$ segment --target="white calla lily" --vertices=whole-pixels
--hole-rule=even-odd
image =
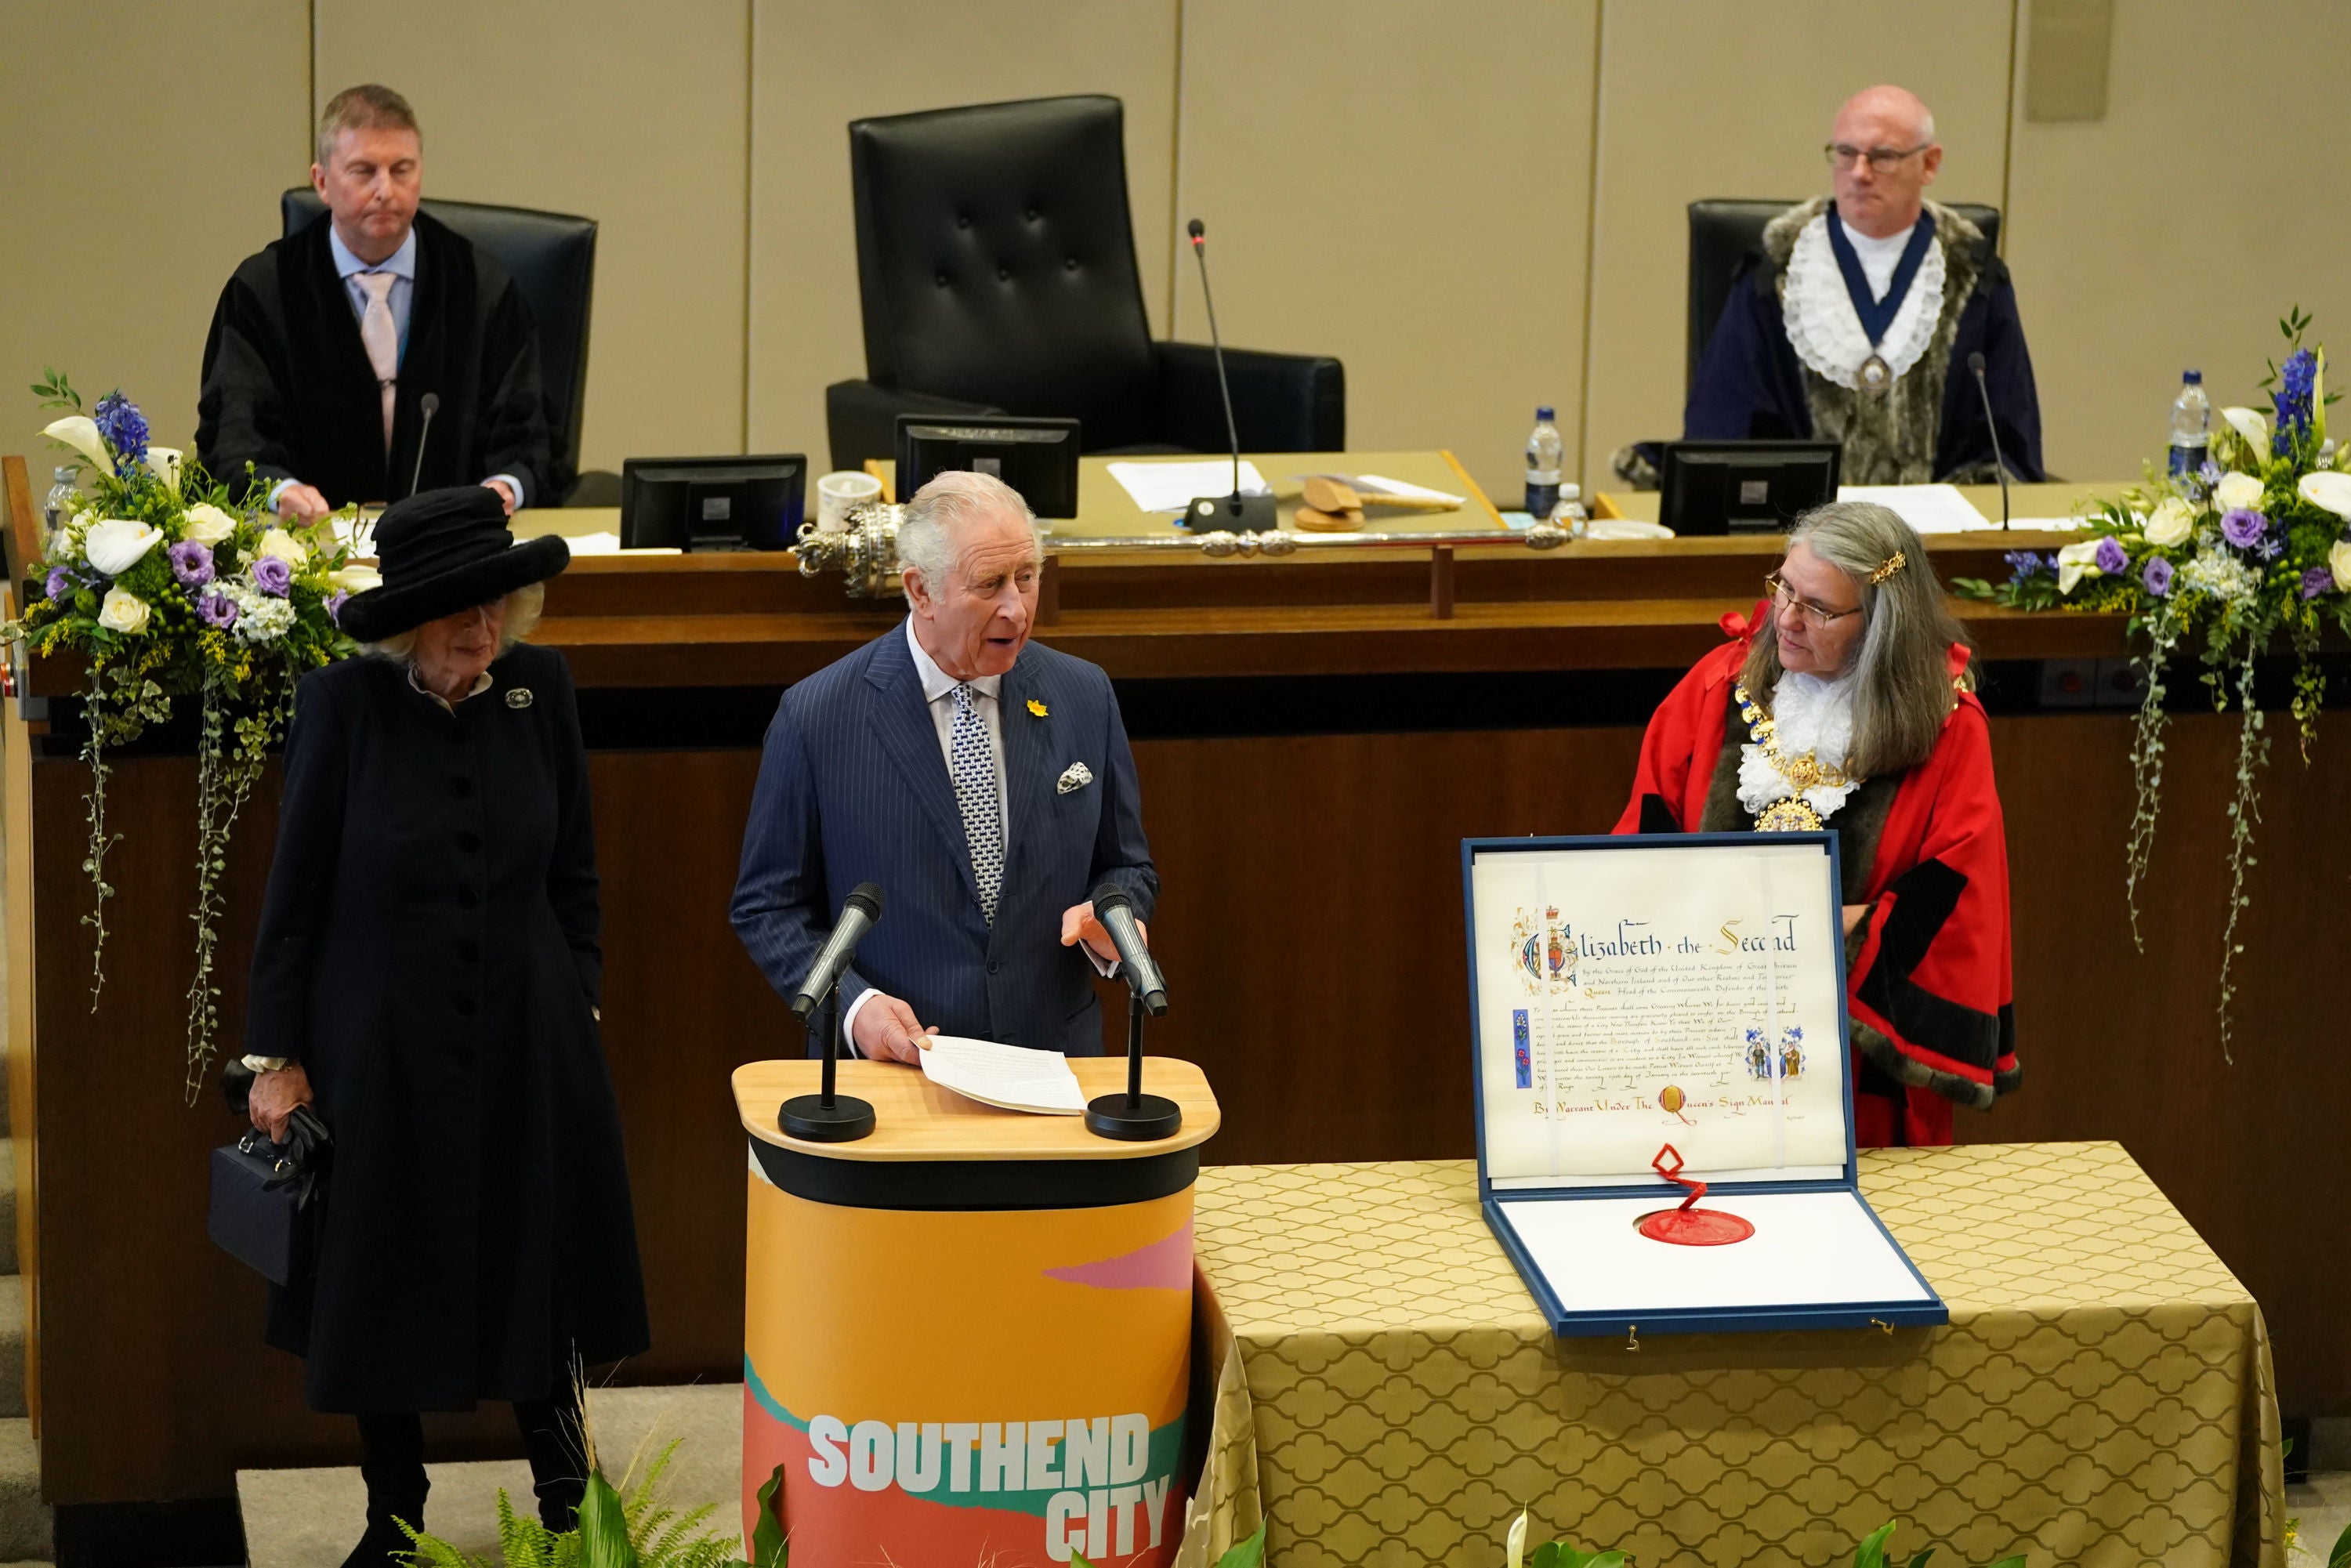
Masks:
[[[2085,541],[2062,548],[2057,553],[2059,592],[2070,593],[2085,576],[2098,577],[2105,575],[2095,562],[2100,541]]]
[[[2222,416],[2232,428],[2262,456],[2269,455],[2270,432],[2267,417],[2255,409],[2241,406],[2231,406],[2221,409]]]
[[[107,577],[116,577],[131,569],[163,538],[161,531],[143,522],[131,519],[103,519],[89,526],[83,537],[84,554],[91,566]]]
[[[1506,1539],[1506,1568],[1521,1568],[1524,1561],[1526,1540],[1529,1529],[1529,1513],[1523,1507],[1510,1525]]]
[[[113,473],[112,459],[93,419],[85,415],[71,415],[56,421],[45,427],[43,434],[51,439],[71,447],[85,457],[99,474]]]
[[[374,568],[361,565],[350,565],[340,569],[328,574],[328,580],[336,588],[354,595],[371,591],[381,586],[382,580],[380,571]]]
[[[2305,501],[2346,520],[2351,520],[2351,474],[2330,470],[2319,470],[2304,475],[2298,483],[2298,492]]]
[[[2193,533],[2195,514],[2192,508],[2179,497],[2168,497],[2158,503],[2154,511],[2143,519],[2143,533],[2148,543],[2165,548],[2176,548],[2187,542]]]
[[[256,548],[256,555],[280,559],[298,570],[308,563],[308,550],[287,530],[281,528],[271,528],[264,533]]]
[[[185,535],[189,538],[211,548],[232,537],[237,525],[235,517],[218,507],[206,503],[197,503],[187,507]]]
[[[150,444],[146,463],[171,493],[176,497],[179,493],[180,473],[183,464],[183,450]]]

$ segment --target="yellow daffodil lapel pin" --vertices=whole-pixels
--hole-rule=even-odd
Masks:
[[[1034,698],[1027,700],[1026,707],[1034,717],[1042,718],[1049,716],[1049,711],[1045,703]]]

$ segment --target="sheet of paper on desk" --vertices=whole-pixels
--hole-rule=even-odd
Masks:
[[[1087,1108],[1082,1091],[1064,1054],[940,1034],[920,1053],[925,1075],[939,1086],[981,1103],[1006,1109],[1048,1114],[1080,1114]]]
[[[1122,485],[1140,509],[1147,512],[1182,514],[1196,497],[1229,496],[1233,487],[1233,466],[1229,458],[1167,463],[1114,462],[1108,465],[1108,471]],[[1245,459],[1240,465],[1240,486],[1245,495],[1270,495],[1270,487],[1254,464]]]
[[[1352,482],[1358,492],[1368,501],[1386,497],[1446,502],[1457,507],[1466,505],[1466,497],[1380,476],[1366,474],[1356,476]]]
[[[1836,498],[1842,502],[1870,502],[1888,507],[1920,534],[1959,533],[1997,528],[1997,522],[1986,519],[1953,485],[1942,484],[1907,486],[1841,486]]]

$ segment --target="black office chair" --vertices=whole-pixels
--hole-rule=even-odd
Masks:
[[[1226,451],[1228,437],[1209,347],[1151,340],[1135,256],[1123,155],[1122,102],[1114,97],[1081,96],[977,106],[856,120],[849,128],[867,376],[826,389],[832,466],[853,469],[868,458],[893,456],[899,414],[1076,416],[1087,452]],[[1245,451],[1339,451],[1344,444],[1344,371],[1333,358],[1228,350],[1236,424]]]
[[[607,471],[577,474],[582,424],[598,224],[593,219],[520,208],[425,198],[420,208],[497,259],[513,279],[530,312],[536,331],[552,444],[552,505],[618,506],[619,478]],[[283,232],[289,235],[327,210],[310,187],[290,188],[280,196]]]
[[[1761,255],[1764,227],[1795,204],[1785,201],[1714,199],[1694,202],[1688,205],[1688,302],[1686,387],[1694,382],[1696,372],[1729,297],[1732,281],[1742,262],[1750,255]],[[1998,208],[1955,203],[1951,207],[1982,231],[1988,248],[1996,254],[2000,222]]]

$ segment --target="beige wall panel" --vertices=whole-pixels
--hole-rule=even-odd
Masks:
[[[600,222],[582,466],[617,469],[625,455],[741,450],[745,298],[748,0],[512,0],[488,6],[460,0],[412,0],[392,7],[360,0],[319,0],[317,87],[320,100],[360,80],[382,80],[410,98],[425,129],[427,194],[577,213]]]
[[[806,452],[820,469],[829,463],[822,390],[831,382],[864,375],[846,125],[853,119],[959,105],[1074,93],[1107,93],[1123,99],[1130,201],[1145,306],[1162,331],[1168,275],[1176,0],[986,0],[953,6],[930,0],[756,0],[749,439],[756,449]]]
[[[267,238],[277,171],[303,144],[309,29],[308,0],[219,0],[197,17],[169,7],[105,7],[0,0],[0,452],[32,455],[39,490],[46,490],[50,451],[37,434],[46,420],[26,390],[46,364],[68,371],[89,400],[118,384],[144,408],[158,443],[187,446],[193,434],[203,346],[218,293],[238,261]]]
[[[2011,5],[1979,0],[1957,6],[1887,8],[1858,0],[1791,0],[1763,7],[1744,0],[1683,0],[1676,5],[1609,4],[1604,27],[1589,393],[1582,459],[1588,483],[1605,484],[1609,453],[1625,442],[1678,437],[1686,387],[1687,203],[1709,197],[1799,198],[1827,192],[1831,176],[1820,154],[1841,101],[1865,85],[1890,80],[1917,91],[1934,110],[1946,155],[1933,194],[1938,199],[2001,204],[2012,16]],[[2029,328],[2036,312],[2029,294],[2022,305]]]
[[[1513,505],[1522,493],[1524,442],[1536,403],[1553,403],[1572,446],[1579,412],[1594,29],[1593,4],[1470,0],[1437,6],[1405,0],[1186,0],[1179,206],[1208,225],[1220,328],[1234,346],[1339,355],[1347,369],[1349,446],[1360,449],[1448,446],[1496,499]],[[1176,337],[1207,339],[1198,278],[1186,255],[1175,288]]]
[[[2160,459],[2181,369],[2201,368],[2214,403],[2268,404],[2255,385],[2283,347],[2274,322],[2297,302],[2316,317],[2314,340],[2332,340],[2340,362],[2351,362],[2351,208],[2339,197],[2340,66],[2351,54],[2351,10],[2334,0],[2255,0],[2219,11],[2189,0],[2134,0],[2115,8],[2106,118],[2097,122],[2016,125],[2011,187],[2015,223],[2008,250],[2037,374],[2048,464],[2070,479],[2136,479],[2145,461]]]

